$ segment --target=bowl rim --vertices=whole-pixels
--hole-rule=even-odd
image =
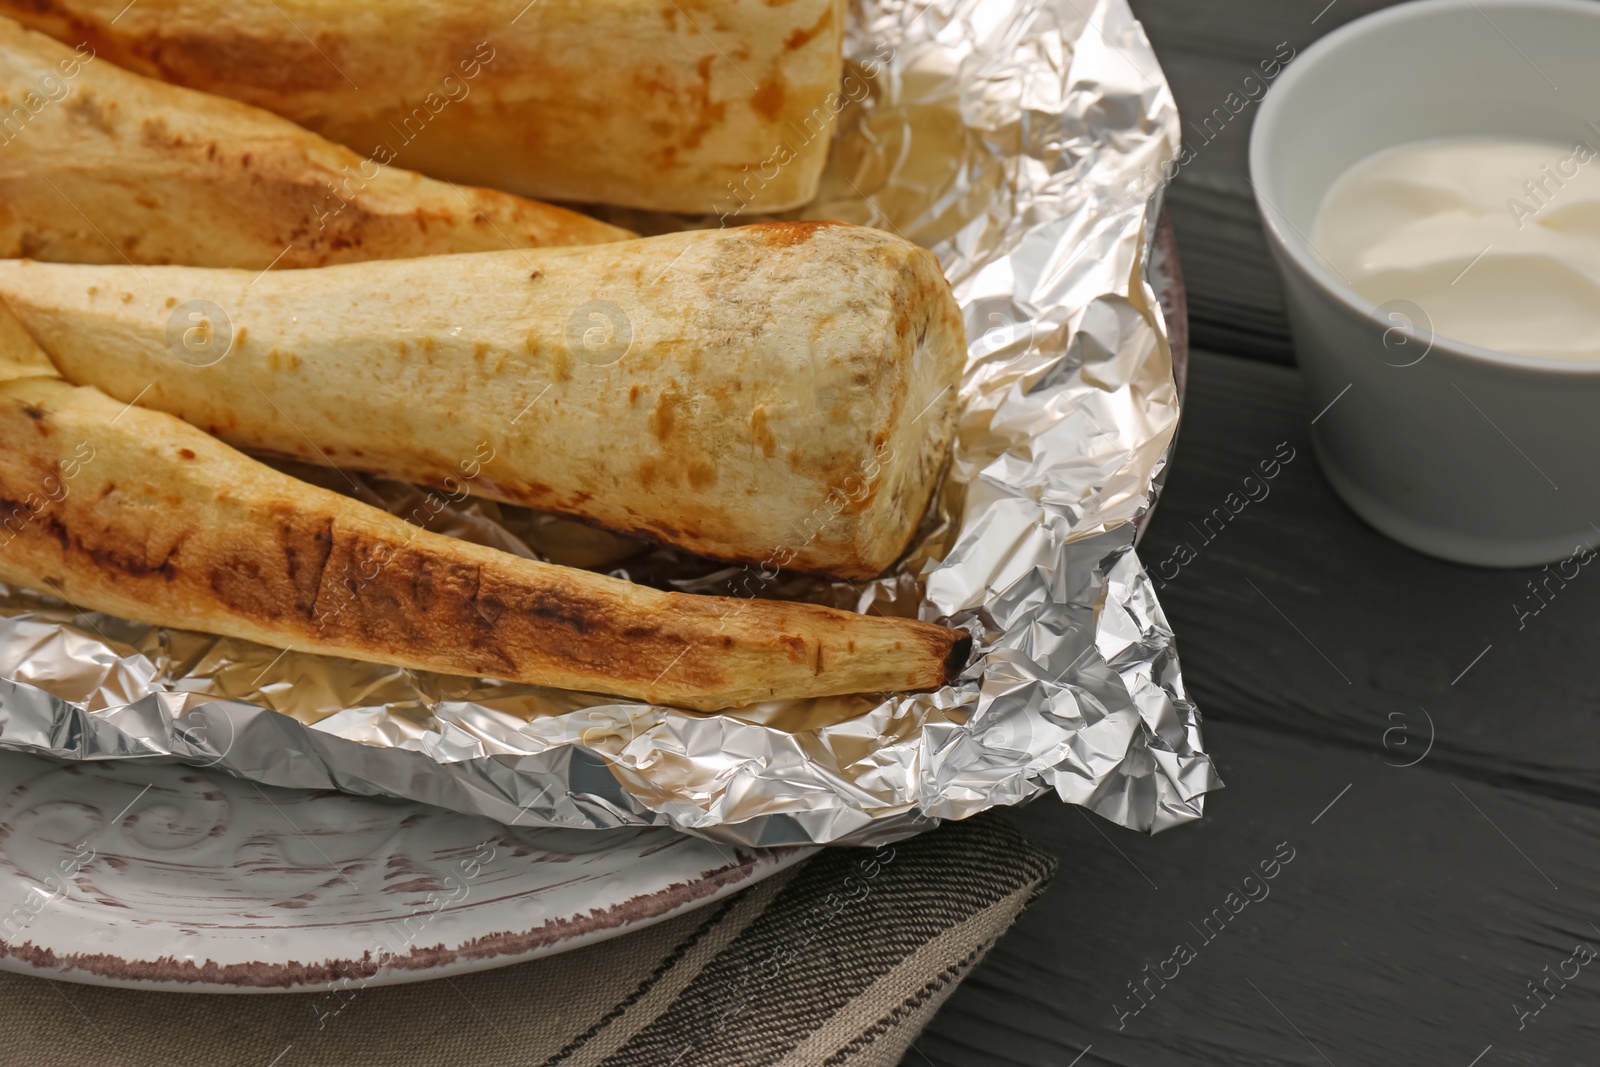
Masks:
[[[1268,197],[1262,186],[1270,184],[1273,168],[1267,157],[1268,145],[1284,105],[1281,98],[1309,75],[1310,70],[1330,62],[1353,44],[1402,23],[1429,19],[1445,13],[1475,12],[1484,16],[1484,8],[1524,14],[1533,8],[1579,14],[1594,21],[1600,41],[1600,4],[1590,0],[1410,0],[1354,19],[1313,42],[1291,60],[1263,98],[1252,127],[1248,151],[1248,180],[1269,238],[1292,265],[1345,308],[1386,332],[1393,330],[1427,347],[1427,353],[1442,349],[1465,360],[1501,370],[1566,378],[1600,377],[1600,360],[1574,360],[1523,356],[1474,344],[1430,331],[1426,336],[1407,323],[1397,324],[1382,317],[1377,304],[1334,275],[1305,236]]]

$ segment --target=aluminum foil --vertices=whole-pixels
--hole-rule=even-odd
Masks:
[[[964,310],[970,344],[951,468],[907,558],[887,577],[860,583],[783,576],[766,594],[945,621],[974,633],[977,653],[959,683],[929,694],[773,702],[713,716],[525,685],[426,674],[129,623],[0,586],[0,746],[71,759],[178,758],[270,784],[406,797],[510,823],[595,828],[656,824],[742,844],[874,843],[1051,790],[1122,825],[1154,832],[1201,816],[1204,793],[1220,784],[1201,746],[1198,711],[1186,697],[1170,630],[1134,549],[1136,522],[1150,507],[1178,422],[1178,401],[1162,315],[1144,275],[1156,213],[1154,182],[1178,144],[1178,113],[1144,35],[1122,0],[946,0],[940,3],[853,0],[835,139],[820,198],[798,215],[880,225],[936,250]],[[643,582],[697,592],[722,592],[735,570],[509,507],[467,499],[442,508],[429,527],[533,557],[588,566]],[[759,221],[758,204],[730,196],[728,205],[700,220],[612,213],[643,231]],[[363,478],[356,494],[398,513],[415,513],[424,489]],[[295,473],[346,490],[343,477],[306,468]]]

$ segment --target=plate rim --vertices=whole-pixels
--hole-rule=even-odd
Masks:
[[[405,951],[351,954],[348,947],[306,960],[303,950],[308,934],[278,943],[262,928],[256,936],[248,925],[228,927],[266,958],[217,962],[212,955],[228,960],[223,937],[183,946],[164,939],[142,952],[123,943],[101,951],[90,943],[93,933],[112,924],[138,923],[140,913],[76,889],[69,891],[81,916],[102,921],[70,927],[86,934],[39,938],[39,932],[26,927],[11,939],[0,938],[0,971],[80,984],[158,992],[183,992],[231,995],[322,992],[345,980],[363,987],[406,984],[500,968],[598,943],[704,907],[806,860],[817,846],[718,849],[728,861],[689,875],[679,871],[670,882],[593,909],[566,908],[518,923],[516,904],[556,890],[558,885],[535,887],[480,902],[462,901],[432,913],[460,915],[476,907],[492,918],[494,927],[449,931],[427,944],[411,944]],[[448,818],[482,819],[415,802],[383,800],[401,811],[393,821],[395,834],[418,833],[407,824],[416,811],[438,811]],[[151,773],[184,776],[204,770],[180,763],[116,762]],[[39,755],[6,753],[40,763],[41,777],[63,770],[93,769]],[[403,916],[342,919],[327,924],[347,931],[360,927],[379,930],[385,921],[400,922]],[[248,873],[219,868],[223,880],[248,888]],[[161,915],[154,927],[166,933],[185,925],[179,920]],[[31,886],[35,879],[11,863],[14,884]],[[246,787],[248,781],[214,770],[211,774]],[[137,813],[132,803],[117,819],[118,826]],[[278,790],[285,793],[326,794],[325,790]],[[13,787],[25,789],[36,777],[18,779]],[[640,857],[644,861],[662,846],[653,843]],[[170,798],[157,796],[150,805],[172,805]],[[0,852],[9,855],[15,846],[8,838]],[[35,833],[24,840],[46,841]],[[382,940],[366,942],[381,950]]]

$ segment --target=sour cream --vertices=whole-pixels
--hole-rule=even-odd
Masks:
[[[1591,128],[1584,139],[1569,143],[1486,137],[1430,139],[1383,150],[1356,163],[1333,183],[1319,208],[1311,238],[1320,255],[1358,292],[1378,305],[1403,299],[1421,308],[1434,334],[1512,354],[1549,359],[1600,360],[1600,150],[1600,128]]]

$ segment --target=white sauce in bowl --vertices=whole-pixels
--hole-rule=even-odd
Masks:
[[[1588,139],[1569,143],[1484,137],[1436,138],[1386,149],[1357,162],[1333,183],[1319,208],[1311,237],[1317,251],[1354,289],[1378,305],[1401,299],[1420,306],[1437,335],[1512,354],[1549,359],[1600,360],[1600,150],[1600,127]]]

